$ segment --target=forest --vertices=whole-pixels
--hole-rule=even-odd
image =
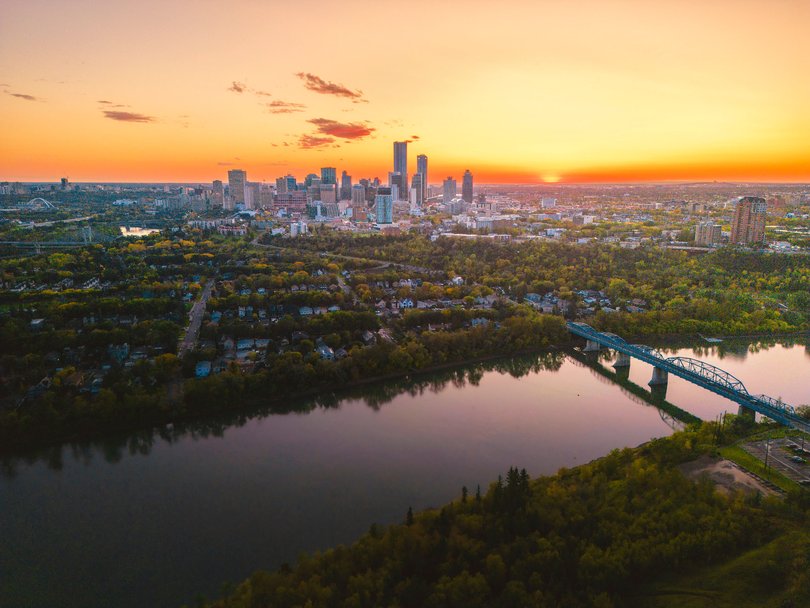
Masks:
[[[444,507],[415,514],[409,507],[399,525],[373,526],[355,544],[301,557],[295,565],[285,565],[273,572],[259,571],[227,593],[225,598],[206,605],[210,608],[363,607],[557,607],[572,608],[659,605],[664,594],[671,605],[806,607],[810,601],[810,536],[805,528],[810,514],[810,500],[806,492],[789,496],[785,501],[744,493],[721,494],[707,478],[691,481],[680,472],[677,465],[713,451],[718,429],[709,422],[632,449],[617,450],[591,463],[531,481],[525,470],[514,467],[487,488],[461,488],[459,498]],[[721,593],[676,588],[678,581],[699,576],[747,555],[742,581],[729,581]],[[746,596],[732,595],[745,588],[754,589]],[[762,550],[763,559],[754,558]]]

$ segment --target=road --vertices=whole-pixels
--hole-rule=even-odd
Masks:
[[[207,282],[202,292],[200,297],[193,305],[189,313],[189,325],[184,336],[180,342],[178,348],[178,356],[182,357],[187,352],[193,350],[196,346],[202,321],[206,308],[207,302],[211,294],[214,283],[213,279]]]
[[[810,479],[810,465],[794,463],[790,459],[794,454],[785,447],[788,440],[782,438],[771,440],[769,449],[766,441],[761,441],[745,443],[741,447],[750,454],[764,462],[766,459],[766,451],[768,455],[767,461],[769,466],[778,470],[785,476],[795,481],[807,480]]]
[[[372,262],[380,265],[370,271],[390,267],[416,272],[428,274],[435,274],[446,275],[444,271],[413,265],[394,262],[390,261],[338,254],[330,252],[316,252],[304,250],[309,253],[318,253],[319,256],[367,263]],[[259,242],[259,236],[253,240],[251,244],[258,246],[281,251],[285,250],[300,251],[302,250],[294,247],[285,247],[274,245],[268,245]]]

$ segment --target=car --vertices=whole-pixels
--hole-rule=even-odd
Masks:
[[[810,487],[810,479],[803,479],[798,481],[798,483],[802,486],[806,487]]]
[[[792,461],[799,464],[804,464],[807,462],[804,458],[797,456],[793,456],[789,458]]]

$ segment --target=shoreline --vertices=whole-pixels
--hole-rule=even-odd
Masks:
[[[16,443],[12,440],[0,445],[0,459],[21,457],[42,450],[59,446],[81,443],[154,429],[171,424],[189,422],[222,415],[240,413],[248,415],[262,406],[271,409],[284,402],[315,398],[320,395],[345,393],[353,389],[380,384],[384,382],[431,374],[456,367],[461,367],[503,359],[557,352],[569,357],[566,351],[576,344],[576,339],[544,348],[459,360],[431,366],[423,369],[409,369],[382,375],[359,379],[337,386],[316,388],[267,398],[248,396],[244,405],[236,409],[225,406],[207,410],[203,412],[189,412],[184,414],[148,417],[140,424],[107,424],[91,429],[73,429],[46,435]],[[662,336],[630,336],[631,340],[646,340],[654,345],[687,347],[720,345],[706,343],[698,336],[675,335]],[[793,338],[810,337],[810,330],[776,334],[770,332],[731,336],[727,338],[753,341],[768,339],[776,340]]]

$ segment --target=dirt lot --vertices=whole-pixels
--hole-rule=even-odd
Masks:
[[[712,482],[713,481],[720,492],[727,494],[732,490],[740,490],[751,493],[760,493],[764,495],[775,494],[775,492],[761,483],[755,478],[739,468],[729,460],[704,456],[694,461],[683,464],[679,468],[689,479],[697,479],[706,474]]]

